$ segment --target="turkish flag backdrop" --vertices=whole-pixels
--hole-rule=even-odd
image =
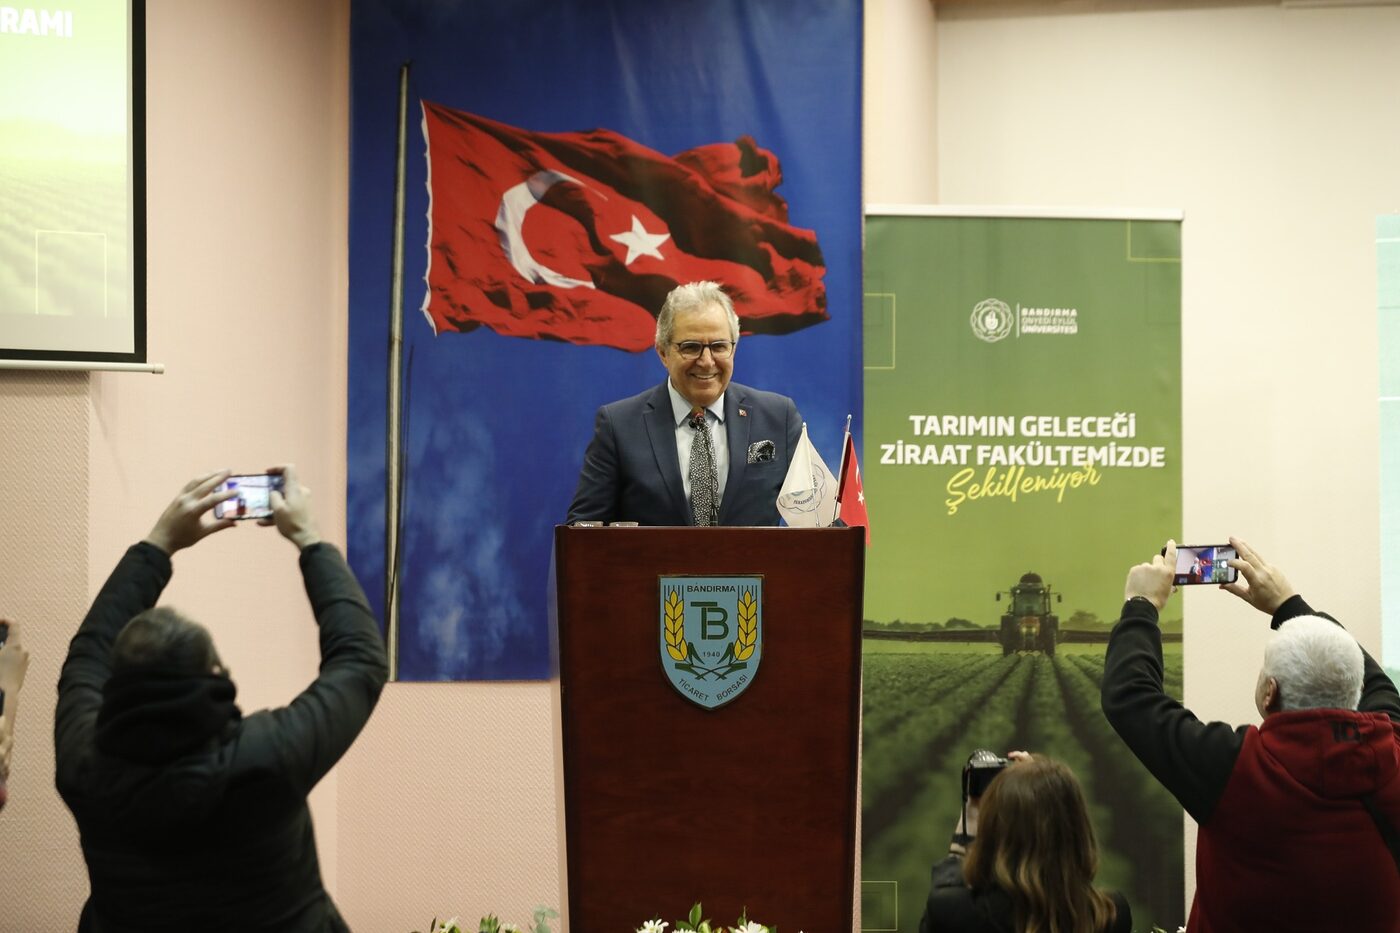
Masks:
[[[743,333],[785,333],[826,320],[825,266],[815,233],[788,224],[786,202],[773,191],[782,180],[778,159],[745,135],[735,142],[701,146],[669,158],[607,129],[575,133],[535,133],[425,101],[422,105],[429,166],[429,257],[424,312],[437,333],[486,326],[504,335],[640,350],[654,346],[655,317],[667,293],[678,284],[701,280],[719,281],[734,300]]]

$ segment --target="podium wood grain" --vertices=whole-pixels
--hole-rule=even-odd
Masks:
[[[864,542],[862,529],[694,528],[560,528],[556,529],[556,581],[570,930],[580,933],[627,933],[658,913],[668,922],[684,916],[697,898],[708,916],[728,925],[746,908],[750,917],[789,933],[845,933],[852,923]],[[724,575],[763,574],[761,661],[747,689],[727,705],[709,711],[685,699],[668,681],[661,662],[659,576]]]

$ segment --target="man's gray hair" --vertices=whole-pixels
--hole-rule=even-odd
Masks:
[[[1264,675],[1277,680],[1281,710],[1332,709],[1356,710],[1361,695],[1364,666],[1363,650],[1347,631],[1332,621],[1316,616],[1300,616],[1283,622],[1266,647],[1263,668]]]
[[[658,315],[655,340],[656,346],[664,352],[670,348],[674,327],[674,321],[677,314],[703,308],[711,304],[717,304],[723,309],[729,321],[731,338],[736,344],[739,338],[739,321],[732,301],[719,284],[712,281],[699,281],[678,286],[668,294]]]

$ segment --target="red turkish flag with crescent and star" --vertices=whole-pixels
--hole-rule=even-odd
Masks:
[[[705,279],[719,282],[733,298],[743,333],[782,334],[827,320],[823,258],[814,232],[789,225],[786,202],[773,191],[782,179],[777,158],[745,135],[733,143],[706,144],[669,158],[607,129],[573,133],[535,133],[425,101],[422,105],[429,166],[429,235],[428,292],[422,309],[437,334],[485,326],[503,335],[642,351],[654,346],[655,318],[667,293],[677,285]]]
[[[863,490],[863,486],[853,438],[848,432],[845,436],[840,480],[838,484],[838,517],[848,526],[863,526],[865,530],[866,546],[870,545],[870,531],[868,513]]]

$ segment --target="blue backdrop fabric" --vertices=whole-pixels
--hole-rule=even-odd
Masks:
[[[828,320],[785,334],[744,336],[734,362],[737,381],[793,396],[820,453],[833,464],[839,460],[845,417],[861,406],[860,2],[856,0],[646,0],[445,2],[441,0],[353,0],[351,27],[351,152],[347,548],[352,567],[383,618],[386,401],[398,76],[401,63],[411,62],[404,269],[405,475],[398,676],[405,680],[542,679],[551,675],[548,591],[553,528],[566,514],[598,406],[657,385],[666,374],[655,353],[500,335],[485,327],[436,335],[423,313],[429,208],[421,101],[427,100],[539,134],[607,129],[667,156],[747,135],[779,159],[784,177],[775,192],[787,201],[791,226],[815,231],[824,260]]]

